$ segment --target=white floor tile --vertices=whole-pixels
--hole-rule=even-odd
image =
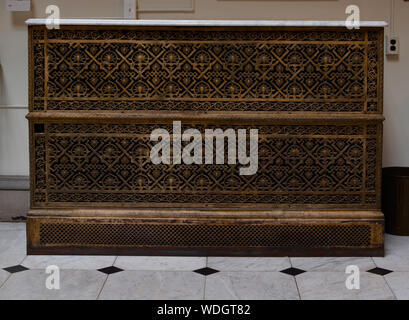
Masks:
[[[124,271],[109,275],[99,298],[108,300],[113,299],[125,300],[132,299],[140,299],[144,300],[159,299],[159,300],[166,299],[172,300],[187,299],[194,300],[203,299],[204,291],[204,276],[191,272],[183,272],[139,271]]]
[[[220,272],[206,277],[205,299],[214,300],[264,300],[292,300],[299,299],[299,297],[294,277],[278,272]]]
[[[191,271],[202,268],[206,267],[206,257],[181,257],[141,256],[121,256],[116,259],[115,266],[125,270],[165,271]]]
[[[259,257],[254,258],[238,257],[209,257],[208,260],[207,266],[214,269],[221,271],[242,271],[246,272],[257,271],[280,271],[291,267],[289,258],[285,257],[281,258]]]
[[[10,267],[15,265],[20,264],[26,255],[26,237],[24,231],[13,231],[8,230],[4,231],[0,231],[0,268]]]
[[[26,229],[26,223],[24,222],[1,222],[0,225],[0,232],[3,231],[25,231]]]
[[[82,300],[96,299],[107,276],[98,271],[76,270],[60,270],[60,290],[51,290],[47,289],[45,283],[50,274],[46,274],[44,270],[28,270],[22,272],[14,273],[3,285],[0,289],[0,300],[5,299],[32,300],[30,299],[52,300],[56,299],[61,300],[69,299]]]
[[[359,267],[361,271],[366,271],[372,269],[376,267],[372,259],[373,258],[356,258],[352,257],[348,258],[338,257],[309,258],[297,258],[290,258],[293,267],[307,271],[314,271],[341,272],[345,272],[347,266],[351,265],[355,265]]]
[[[346,288],[346,280],[349,275],[342,272],[307,272],[297,276],[296,279],[301,298],[301,299],[305,300],[385,300],[396,299],[382,276],[372,274],[365,272],[361,272],[360,279],[360,289],[356,290],[350,290]]]
[[[409,271],[409,237],[394,236],[387,234],[385,236],[385,257],[374,257],[373,259],[377,267],[378,267],[394,271],[403,271],[401,272]]]
[[[387,234],[385,234],[385,249],[386,253],[390,254],[405,253],[409,253],[409,236],[398,236]]]
[[[0,268],[0,288],[2,285],[10,275],[10,273],[4,270],[1,270]]]
[[[394,272],[389,274],[385,275],[385,278],[398,300],[409,300],[409,272]]]
[[[96,270],[102,268],[112,266],[116,258],[115,256],[39,256],[34,255],[30,256],[27,256],[22,263],[22,265],[30,269],[44,269],[51,265],[55,265],[62,269],[92,270]]]
[[[407,255],[392,253],[387,254],[383,257],[374,257],[373,259],[377,267],[383,268],[386,269],[393,271],[409,271],[409,252],[408,255]]]

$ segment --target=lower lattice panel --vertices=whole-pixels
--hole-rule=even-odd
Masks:
[[[371,228],[367,225],[349,225],[345,226],[329,225],[235,225],[197,225],[125,224],[79,224],[67,223],[63,224],[45,223],[40,225],[40,245],[75,245],[98,246],[155,246],[162,247],[166,246],[187,247],[285,247],[296,246],[313,248],[318,247],[331,247],[336,246],[355,247],[370,246]]]
[[[194,220],[175,221],[171,222],[167,220],[162,223],[129,219],[125,221],[121,218],[114,222],[95,219],[35,219],[29,219],[28,227],[29,233],[29,252],[35,254],[47,253],[60,254],[91,254],[145,254],[149,255],[162,254],[231,255],[280,255],[284,254],[301,255],[314,252],[318,255],[342,255],[341,251],[346,250],[352,253],[356,250],[361,256],[367,249],[372,250],[371,255],[378,255],[383,253],[383,225],[377,222],[323,223],[285,223],[233,221],[206,222]],[[334,251],[340,249],[338,253]]]

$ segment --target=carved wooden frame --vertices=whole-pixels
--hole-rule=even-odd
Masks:
[[[62,246],[40,246],[38,224],[60,216],[62,224],[76,216],[81,208],[87,216],[116,218],[125,208],[133,218],[146,214],[144,209],[166,210],[161,214],[176,219],[186,210],[191,210],[186,220],[207,216],[220,217],[216,212],[224,209],[222,217],[234,215],[240,222],[240,212],[247,209],[255,219],[265,217],[261,210],[268,210],[266,224],[320,224],[323,220],[318,214],[311,218],[292,217],[292,210],[319,212],[325,209],[333,221],[341,225],[347,221],[342,218],[349,211],[348,223],[364,219],[369,225],[383,226],[383,217],[380,211],[383,103],[383,28],[372,28],[350,31],[343,28],[189,27],[150,27],[62,26],[60,30],[48,30],[43,26],[29,26],[29,73],[31,200],[29,223],[31,252],[82,252],[125,252],[119,248],[77,250],[69,244]],[[139,187],[131,188],[129,182],[105,190],[112,201],[91,194],[92,187],[83,190],[87,201],[80,200],[81,187],[66,182],[59,184],[49,178],[61,168],[61,147],[56,139],[66,135],[73,149],[87,135],[98,135],[105,143],[146,139],[150,130],[158,125],[167,126],[172,120],[181,120],[186,126],[202,128],[206,126],[235,127],[257,126],[263,128],[261,136],[267,148],[281,139],[284,144],[291,140],[300,152],[308,153],[308,147],[302,143],[302,139],[320,140],[334,154],[336,141],[348,144],[358,160],[342,155],[339,159],[356,165],[342,167],[364,173],[350,190],[323,165],[321,172],[332,174],[340,187],[324,192],[325,187],[309,185],[307,191],[291,187],[290,179],[275,193],[258,183],[231,175],[244,186],[236,188],[214,178],[207,180],[208,189],[201,191],[198,184],[186,183],[178,189],[163,185],[146,193]],[[136,78],[147,82],[157,74],[164,74],[160,91],[154,84],[141,89],[137,83],[122,85],[110,79],[105,89],[97,77],[98,87],[83,88],[68,80],[72,87],[55,85],[57,77],[75,71],[75,61],[67,64],[65,71],[57,68],[68,58],[63,53],[57,58],[59,46],[70,51],[72,59],[78,59],[79,73],[74,78],[86,73],[94,61],[98,70],[119,70],[120,66],[128,64],[122,72],[132,82],[132,73],[140,69],[147,73]],[[310,91],[304,85],[291,87],[288,80],[285,90],[271,81],[277,76],[267,76],[273,63],[284,68],[283,79],[293,79],[295,84],[302,71],[312,65],[311,74],[328,80],[328,86],[314,82]],[[339,254],[383,254],[382,229],[374,227],[370,246],[357,248],[339,248]],[[328,248],[304,248],[301,243],[292,253],[324,254]],[[231,248],[223,249],[196,248],[195,254],[231,254]],[[213,77],[218,74],[225,86],[210,83],[211,76],[205,75],[208,61],[215,70],[208,71]],[[289,248],[265,248],[261,252],[266,255],[286,254]],[[193,82],[195,71],[198,79],[209,79],[194,86],[182,83],[183,73]],[[139,48],[146,48],[151,60],[150,66],[142,66],[144,57],[137,55]],[[287,51],[285,58],[272,50],[276,47],[295,51],[294,62]],[[277,168],[261,170],[270,179]],[[140,252],[135,245],[124,250],[130,254]],[[177,252],[170,245],[165,249],[151,252]],[[253,82],[246,82],[246,62]],[[91,182],[100,190],[108,185],[101,182]],[[123,194],[128,188],[131,195],[115,198],[112,194]],[[93,45],[100,48],[97,55],[90,54]],[[222,48],[219,58],[213,51],[218,45]],[[282,152],[283,162],[288,164],[292,160]],[[120,53],[122,44],[133,52]],[[261,251],[249,249],[238,251],[249,254]],[[310,192],[309,198],[298,196],[299,192]],[[229,196],[222,201],[218,200],[225,190]],[[365,210],[371,212],[371,219],[363,218]],[[317,166],[317,153],[314,153],[312,167]],[[212,183],[221,186],[215,191],[209,189]],[[168,194],[166,202],[160,195],[162,191]],[[192,68],[183,72],[182,67],[188,64]],[[333,69],[335,64],[343,67],[341,71]],[[70,185],[72,201],[68,196],[67,189]],[[85,76],[84,80],[91,82],[92,76]],[[354,192],[362,197],[354,201]],[[301,80],[308,81],[308,71]],[[159,52],[149,51],[157,45]],[[51,152],[50,145],[60,148]],[[307,169],[303,169],[294,175],[299,176]],[[71,164],[73,172],[80,167]],[[335,75],[329,82],[331,69]],[[113,177],[120,173],[110,170]],[[75,48],[81,48],[75,58]],[[182,172],[177,171],[176,178],[181,177]],[[152,219],[158,216],[151,210]],[[320,170],[315,169],[314,180]],[[342,84],[342,73],[347,81]],[[253,76],[261,71],[262,77]],[[129,154],[125,146],[122,152]],[[154,71],[157,60],[159,68]],[[229,224],[221,218],[220,223]],[[98,60],[104,53],[106,58]],[[304,94],[297,97],[299,90]],[[101,151],[92,150],[94,155]]]

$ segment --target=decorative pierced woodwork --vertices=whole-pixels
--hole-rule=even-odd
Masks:
[[[379,99],[382,50],[382,40],[378,31],[322,31],[213,31],[194,31],[180,28],[176,31],[154,30],[56,30],[46,31],[33,29],[33,70],[35,77],[33,92],[32,110],[40,111],[57,110],[110,110],[241,111],[263,111],[382,112],[382,107]],[[43,57],[47,53],[47,62]]]
[[[150,132],[158,127],[172,130],[168,123],[129,124],[84,124],[60,122],[47,124],[42,132],[33,134],[37,156],[34,205],[39,206],[69,207],[73,204],[89,206],[114,206],[119,203],[123,206],[135,207],[148,206],[167,207],[177,204],[181,207],[196,207],[204,204],[227,207],[266,207],[285,208],[291,206],[315,205],[319,207],[352,208],[377,208],[376,169],[379,128],[377,124],[323,125],[304,125],[254,124],[250,126],[230,123],[225,127],[236,128],[258,127],[259,131],[259,169],[257,174],[248,176],[239,175],[238,165],[198,164],[186,165],[156,165],[150,162],[150,151],[155,143],[149,140]],[[184,127],[201,129],[212,128],[213,124],[208,125],[183,122]]]
[[[182,27],[172,28],[150,27],[107,27],[63,26],[58,30],[48,30],[42,26],[30,26],[29,30],[30,92],[31,210],[29,217],[29,252],[34,253],[186,254],[271,255],[352,255],[383,255],[383,216],[380,210],[380,180],[382,141],[383,30],[378,27],[349,31],[344,28],[292,28]],[[259,129],[259,168],[256,175],[239,176],[238,165],[155,165],[150,162],[150,133],[157,128],[171,129],[174,120],[182,121],[182,129],[195,128],[202,132],[208,128]],[[292,219],[290,210],[307,210],[312,213],[311,217]],[[161,223],[154,224],[138,217],[147,209],[152,209],[147,217]],[[239,213],[245,209],[254,220],[243,219]],[[123,209],[130,210],[128,219],[118,217]],[[168,218],[161,220],[159,210],[164,209]],[[182,220],[181,210],[191,210]],[[371,219],[365,218],[362,212],[372,213]],[[262,219],[260,210],[270,214]],[[329,212],[324,221],[322,209]],[[80,208],[86,217],[77,215]]]

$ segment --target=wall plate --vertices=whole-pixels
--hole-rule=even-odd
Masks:
[[[30,11],[31,4],[31,0],[7,0],[6,3],[6,10],[9,11]]]
[[[389,55],[399,55],[399,49],[400,45],[399,44],[399,40],[398,36],[393,35],[391,36],[387,36],[386,39],[386,54]]]

